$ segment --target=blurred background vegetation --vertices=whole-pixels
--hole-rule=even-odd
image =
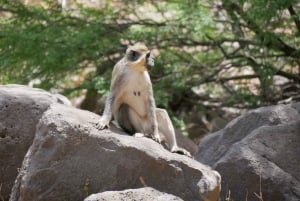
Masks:
[[[0,0],[0,84],[23,84],[41,88],[57,93],[62,93],[71,99],[76,106],[100,113],[103,106],[103,98],[108,92],[112,68],[125,52],[127,45],[142,41],[156,54],[155,67],[151,73],[157,106],[167,108],[177,127],[184,131],[188,131],[190,135],[209,132],[221,127],[222,121],[227,122],[233,116],[245,110],[261,106],[300,100],[300,3],[296,0],[189,0],[158,1],[154,0],[136,1],[122,0],[62,0],[58,1],[30,0]],[[215,126],[213,121],[220,121]]]

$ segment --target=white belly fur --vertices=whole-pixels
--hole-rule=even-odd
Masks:
[[[126,89],[123,93],[122,103],[123,102],[127,104],[141,117],[146,117],[148,105],[147,104],[149,100],[148,99],[149,95],[152,95],[152,87],[149,75],[147,71],[143,72],[130,71],[128,76],[124,83],[124,85],[126,85],[125,89]],[[149,87],[150,85],[150,89],[149,91]]]

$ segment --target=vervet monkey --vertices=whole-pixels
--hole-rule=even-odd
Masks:
[[[97,124],[97,129],[103,129],[109,126],[109,122],[114,118],[113,122],[117,127],[122,128],[125,132],[138,137],[149,137],[160,143],[164,143],[170,150],[170,151],[190,156],[190,153],[184,149],[178,147],[176,140],[174,128],[166,110],[162,109],[156,108],[153,92],[152,85],[148,71],[154,66],[154,60],[151,53],[145,45],[137,44],[136,45],[128,47],[124,57],[114,66],[110,88],[110,92],[105,104],[105,108],[102,116]]]

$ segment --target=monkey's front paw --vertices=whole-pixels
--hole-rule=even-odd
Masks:
[[[158,135],[154,135],[153,134],[152,139],[160,144],[162,143],[162,140],[160,136]]]
[[[183,155],[185,155],[189,157],[192,157],[189,151],[186,150],[182,148],[178,147],[173,147],[175,148],[172,148],[171,152],[173,153],[177,153]]]
[[[104,129],[109,127],[109,120],[105,119],[106,118],[101,118],[96,125],[96,128],[100,130]]]

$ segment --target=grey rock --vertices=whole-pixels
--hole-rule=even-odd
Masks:
[[[210,165],[218,171],[222,177],[222,188],[221,197],[224,201],[229,194],[232,200],[243,200],[254,201],[258,201],[256,194],[262,193],[263,200],[274,201],[300,201],[300,171],[299,167],[300,145],[300,124],[299,103],[291,105],[282,105],[260,108],[249,112],[237,118],[231,122],[223,129],[204,138],[200,144],[195,158],[202,163]]]
[[[175,130],[175,133],[178,146],[185,149],[190,152],[191,155],[194,156],[197,150],[197,144],[187,137],[182,134],[179,130]]]
[[[36,126],[44,111],[53,103],[59,102],[57,97],[45,91],[28,87],[21,85],[1,85],[0,88],[0,186],[0,199],[8,200],[11,189],[16,178],[24,157],[34,138]]]
[[[160,192],[150,187],[145,187],[147,188],[134,189],[130,189],[122,191],[108,191],[101,193],[91,195],[84,200],[85,201],[134,201],[132,200],[139,201],[183,201],[182,199],[176,196],[169,194]]]
[[[148,138],[137,138],[126,135],[111,125],[110,129],[99,131],[94,127],[100,116],[93,113],[57,104],[53,104],[44,114],[38,124],[34,141],[26,155],[18,178],[15,183],[10,201],[33,201],[82,200],[90,194],[108,191],[112,191],[149,186],[161,191],[175,195],[185,200],[202,200],[206,198],[213,201],[218,199],[220,187],[220,177],[218,173],[210,168],[188,157],[169,152],[159,144]]]

